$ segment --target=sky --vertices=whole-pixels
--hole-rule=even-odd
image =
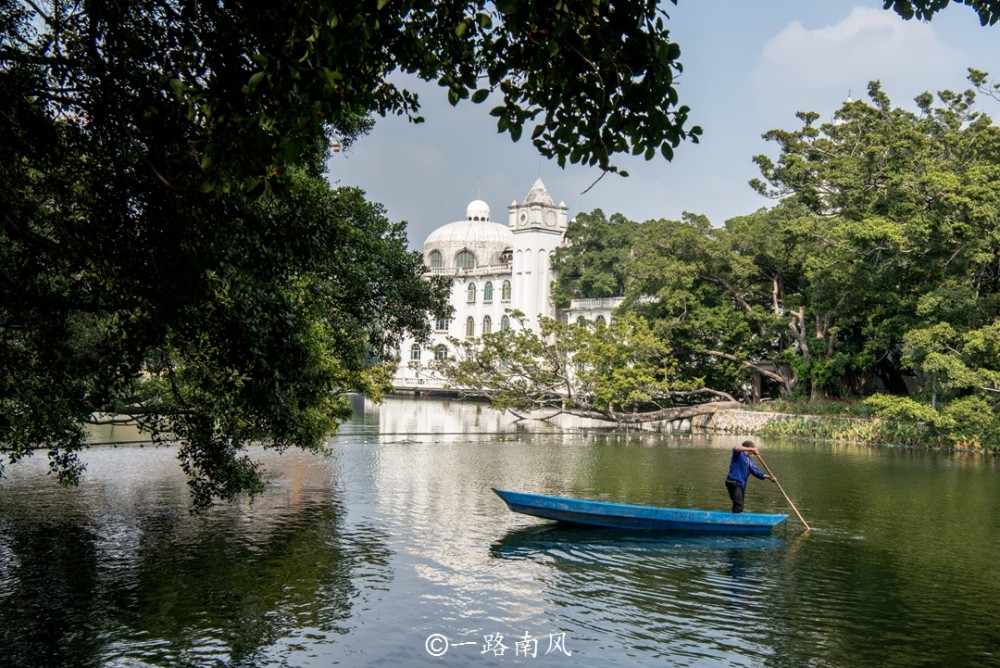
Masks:
[[[761,138],[770,129],[799,129],[796,111],[814,111],[827,121],[847,98],[865,99],[869,80],[879,80],[895,106],[916,109],[912,99],[924,91],[966,90],[968,67],[987,71],[1000,81],[1000,26],[982,27],[972,9],[954,4],[927,23],[901,20],[894,12],[882,10],[882,0],[765,0],[678,0],[678,5],[665,3],[672,40],[679,42],[684,70],[676,83],[682,104],[690,106],[690,124],[704,128],[700,143],[682,142],[672,161],[619,156],[615,162],[631,176],[602,175],[598,169],[558,164],[539,155],[527,137],[516,143],[496,131],[495,119],[488,115],[492,100],[449,106],[444,88],[414,81],[426,122],[415,125],[400,117],[378,118],[372,132],[330,159],[328,178],[336,185],[361,187],[370,200],[383,204],[391,221],[406,221],[410,247],[419,251],[430,232],[447,223],[464,219],[467,205],[478,198],[488,203],[493,221],[507,224],[507,205],[524,199],[537,177],[541,177],[555,202],[566,202],[570,216],[599,209],[640,222],[658,218],[679,219],[684,211],[706,215],[714,226],[775,203],[756,194],[747,183],[760,174],[751,158],[762,153],[777,158],[777,146]],[[1000,120],[1000,102],[980,96],[978,109]]]

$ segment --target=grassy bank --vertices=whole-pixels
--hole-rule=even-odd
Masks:
[[[784,419],[770,421],[763,426],[760,433],[765,436],[859,443],[874,445],[899,445],[917,447],[989,451],[1000,452],[1000,420],[991,406],[978,396],[960,399],[938,408],[903,397],[876,395],[859,402],[811,401],[776,401],[749,406],[745,409],[786,414]]]

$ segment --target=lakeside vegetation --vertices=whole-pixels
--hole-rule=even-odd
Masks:
[[[820,401],[816,402],[778,401],[747,405],[745,410],[779,413],[793,417],[768,422],[761,430],[762,435],[880,445],[897,445],[955,450],[970,450],[1000,452],[1000,422],[994,409],[980,397],[970,396],[957,399],[938,409],[907,397],[877,394],[857,402]]]

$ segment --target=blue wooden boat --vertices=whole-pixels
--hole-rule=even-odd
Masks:
[[[505,502],[511,511],[572,524],[639,531],[679,531],[723,533],[766,533],[789,517],[783,514],[739,513],[633,505],[534,494],[494,489],[492,489]]]

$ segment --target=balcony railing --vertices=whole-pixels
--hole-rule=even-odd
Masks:
[[[511,263],[502,263],[493,265],[483,265],[472,268],[466,269],[451,267],[429,268],[427,273],[436,275],[467,276],[479,276],[493,274],[502,274],[511,272]]]
[[[625,297],[608,297],[606,298],[593,298],[576,300],[572,300],[568,311],[602,309],[607,308],[614,309],[621,305]]]

